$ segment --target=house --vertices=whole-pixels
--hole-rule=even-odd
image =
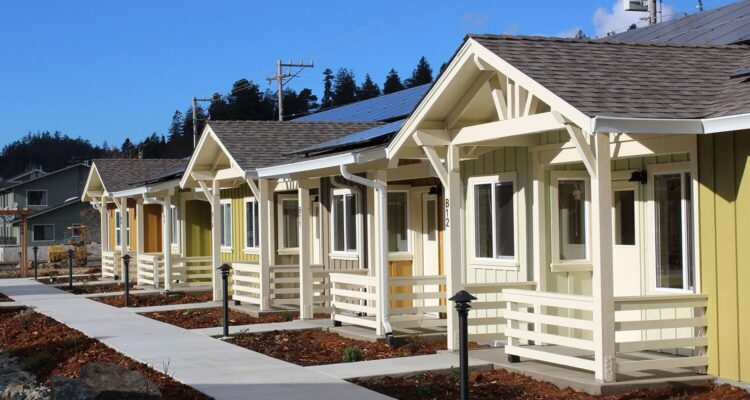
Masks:
[[[34,212],[27,220],[27,244],[30,248],[38,246],[40,259],[46,259],[48,246],[66,244],[73,234],[69,227],[82,224],[81,212],[87,208],[78,199],[90,167],[82,162],[48,173],[38,170],[29,171],[5,181],[8,185],[0,189],[0,208],[8,210],[19,209],[30,210]],[[0,232],[4,249],[2,253],[5,261],[17,261],[19,241],[20,220],[16,218],[3,219]]]
[[[171,290],[173,286],[210,286],[211,269],[209,244],[210,230],[209,208],[203,195],[178,189],[179,179],[187,164],[187,159],[106,159],[94,161],[81,200],[92,203],[100,212],[102,224],[102,277],[119,279],[122,274],[122,255],[130,254],[130,276],[140,284]]]

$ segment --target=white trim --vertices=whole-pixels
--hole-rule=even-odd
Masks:
[[[405,197],[406,213],[406,231],[407,249],[404,251],[388,251],[388,256],[389,260],[409,260],[413,259],[414,248],[413,250],[414,242],[412,235],[413,231],[410,223],[412,214],[411,197],[411,190],[404,188],[402,189],[397,186],[389,186],[387,192],[388,194],[393,193],[403,193],[407,196]]]
[[[26,192],[26,203],[27,207],[46,207],[49,205],[48,192],[46,189],[27,189]],[[29,201],[29,192],[44,192],[44,204],[30,204]]]
[[[750,113],[736,115],[698,119],[669,119],[647,118],[636,118],[601,116],[594,117],[591,122],[591,132],[613,132],[636,133],[673,134],[709,134],[750,129]]]
[[[175,188],[179,187],[179,180],[169,180],[171,181],[161,182],[151,185],[145,185],[130,189],[114,192],[110,193],[112,197],[130,197],[157,192],[162,190]]]
[[[122,228],[120,215],[120,211],[119,207],[114,209],[114,225],[113,229],[115,238],[115,244],[114,248],[122,250],[122,245],[121,234]],[[118,224],[120,225],[118,228]]]
[[[550,209],[550,248],[551,260],[550,267],[552,272],[560,272],[589,271],[593,270],[591,224],[591,214],[592,210],[591,199],[591,180],[586,171],[550,171],[550,197],[549,201]],[[585,185],[585,204],[584,208],[585,220],[585,259],[575,260],[561,260],[559,247],[561,238],[559,236],[559,225],[558,182],[561,180],[583,180]]]
[[[358,260],[361,246],[359,238],[362,225],[361,220],[360,200],[358,194],[355,190],[342,188],[335,188],[331,190],[330,230],[331,234],[330,247],[331,247],[329,255],[333,258],[339,259],[354,260]],[[344,250],[337,250],[335,247],[335,236],[336,234],[335,213],[334,207],[335,199],[338,195],[343,197],[342,203],[344,208],[343,213],[344,218],[343,225],[343,242]],[[348,215],[348,208],[346,200],[347,195],[354,197],[355,205],[355,242],[356,248],[352,249],[347,248],[348,239],[347,235]]]
[[[288,194],[278,194],[277,197],[276,203],[278,227],[277,238],[277,253],[280,255],[294,255],[299,254],[299,247],[284,247],[284,233],[285,228],[283,222],[283,205],[285,201],[292,201],[297,203],[296,209],[299,209],[299,200],[297,194],[286,193]],[[299,214],[297,214],[297,218],[299,219]],[[299,221],[297,221],[297,222],[299,226]]]
[[[32,241],[35,242],[51,242],[55,241],[55,224],[33,224],[32,227]],[[37,240],[36,237],[34,230],[35,226],[51,226],[52,228],[52,239],[46,240]]]
[[[222,234],[226,232],[228,225],[229,239],[229,244],[221,244],[221,252],[232,252],[234,243],[233,226],[233,212],[232,199],[230,198],[228,199],[220,199],[219,205],[220,209],[220,217],[222,217],[221,214],[226,215],[226,211],[222,212],[225,206],[229,204],[229,224],[225,223],[225,218],[222,218],[221,225],[222,230],[220,233],[220,239]]]
[[[248,246],[248,209],[247,207],[249,203],[255,204],[254,209],[258,212],[258,216],[253,216],[254,220],[260,216],[259,203],[254,196],[248,196],[243,199],[243,234],[244,238],[243,243],[243,251],[247,254],[259,254],[260,250],[260,246]],[[260,239],[259,232],[255,231],[254,226],[253,228],[255,241],[260,243]]]
[[[378,148],[369,149],[362,151],[354,151],[316,158],[268,167],[262,168],[252,171],[246,171],[246,178],[284,178],[296,173],[301,173],[328,168],[338,168],[342,165],[359,164],[386,158],[385,147],[376,147]]]

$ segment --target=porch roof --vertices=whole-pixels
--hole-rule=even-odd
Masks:
[[[100,191],[104,193],[114,193],[142,186],[144,182],[154,178],[159,177],[185,167],[188,161],[184,159],[98,159],[93,161],[93,167],[90,171],[84,190],[82,198],[85,201],[91,198],[89,191]]]

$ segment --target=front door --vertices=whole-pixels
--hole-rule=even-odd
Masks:
[[[430,276],[440,275],[439,264],[438,231],[438,200],[436,195],[426,193],[422,195],[422,224],[421,234],[423,275]],[[439,299],[429,299],[424,301],[426,306],[435,306],[439,305]],[[438,285],[430,285],[425,287],[425,291],[433,293],[439,291]]]
[[[642,294],[642,271],[640,245],[640,217],[639,186],[638,182],[616,181],[612,183],[613,191],[612,203],[613,231],[613,260],[614,296],[636,296]]]

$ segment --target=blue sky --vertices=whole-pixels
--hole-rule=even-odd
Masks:
[[[153,132],[166,133],[174,110],[186,110],[193,96],[209,96],[215,92],[227,93],[236,79],[245,78],[260,83],[262,88],[269,87],[263,78],[272,74],[277,59],[314,60],[317,68],[307,70],[290,84],[295,88],[311,87],[318,95],[322,90],[322,71],[326,68],[350,67],[358,79],[369,72],[380,85],[391,67],[407,78],[420,56],[425,55],[436,69],[453,54],[467,32],[536,35],[572,35],[579,27],[592,37],[613,30],[623,30],[642,15],[622,11],[621,0],[511,0],[307,1],[163,1],[145,0],[123,1],[25,1],[3,2],[0,12],[0,147],[32,131],[55,130],[89,139],[96,144],[120,145],[127,136],[136,141]],[[671,0],[664,3],[664,18],[695,12],[696,0]],[[703,0],[707,9],[726,4],[731,0]]]

